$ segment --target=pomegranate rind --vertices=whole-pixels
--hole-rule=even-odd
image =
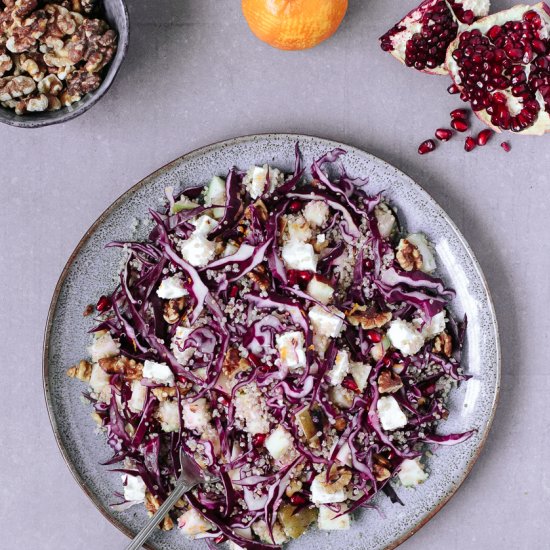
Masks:
[[[387,52],[401,63],[406,65],[406,45],[416,33],[420,33],[423,25],[421,23],[424,13],[437,4],[442,0],[424,0],[419,6],[412,10],[381,38],[381,42],[388,34],[393,48]],[[460,3],[458,0],[454,3],[461,4],[464,10],[471,10],[477,18],[485,16],[489,13],[490,5],[490,0],[462,0]],[[433,75],[445,75],[449,74],[444,61],[439,66],[432,68],[426,67],[419,72]],[[457,18],[453,8],[447,0],[443,0],[451,12],[458,27],[457,33],[467,27]],[[391,34],[393,30],[401,27],[404,29]]]
[[[484,17],[467,27],[462,28],[457,37],[449,46],[447,50],[445,65],[455,85],[462,91],[461,79],[458,73],[459,67],[452,55],[454,51],[458,48],[462,32],[478,29],[485,35],[495,25],[502,25],[509,21],[521,21],[525,13],[529,11],[533,11],[537,12],[546,26],[549,35],[550,37],[550,6],[543,2],[532,5],[520,4],[506,10]],[[550,132],[550,114],[545,111],[544,103],[539,98],[539,103],[541,103],[541,109],[535,123],[531,126],[519,132],[514,132],[523,135],[534,135],[539,136]],[[473,112],[480,120],[494,131],[498,133],[503,133],[503,129],[491,123],[491,117],[486,110],[482,110]]]

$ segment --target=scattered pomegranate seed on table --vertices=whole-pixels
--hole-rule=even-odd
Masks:
[[[452,95],[455,95],[459,93],[460,91],[458,87],[454,84],[451,84],[447,89],[448,93]]]
[[[430,139],[425,141],[419,146],[418,151],[419,154],[422,155],[429,153],[435,150],[436,146],[434,140]]]
[[[465,148],[466,152],[471,152],[476,146],[476,142],[473,137],[470,136],[466,138],[465,143]]]
[[[463,119],[456,118],[451,121],[451,124],[452,128],[462,133],[467,131],[469,128],[469,124]]]
[[[506,152],[510,152],[511,150],[511,145],[507,142],[502,142],[501,145],[502,149]]]
[[[438,128],[435,133],[435,137],[441,141],[445,142],[451,139],[453,133],[450,129]]]
[[[489,129],[485,129],[487,130],[482,130],[478,135],[476,141],[478,146],[485,146],[491,137],[493,133],[493,131]]]
[[[460,108],[453,110],[450,114],[452,120],[458,119],[465,120],[466,120],[468,116],[468,111],[465,109]]]

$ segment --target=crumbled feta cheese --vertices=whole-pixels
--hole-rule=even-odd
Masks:
[[[145,360],[143,368],[143,377],[152,380],[157,383],[171,386],[174,385],[175,380],[174,375],[170,368],[167,364],[163,363],[158,363],[153,361]]]
[[[147,388],[141,384],[141,380],[133,380],[131,386],[131,397],[128,403],[130,410],[135,413],[140,412],[143,410],[147,392]]]
[[[189,403],[185,402],[182,403],[182,416],[184,425],[187,429],[195,431],[202,434],[208,427],[212,417],[209,408],[207,400],[204,398],[200,398],[197,400]]]
[[[372,369],[371,365],[359,362],[351,362],[350,367],[350,371],[352,376],[360,391],[363,392],[366,387],[368,383],[368,379],[370,375]]]
[[[268,168],[266,164],[262,167],[256,166],[248,171],[248,176],[245,180],[245,185],[248,192],[252,199],[257,199],[265,193],[267,182]]]
[[[344,314],[333,306],[332,306],[327,309],[315,304],[309,311],[308,316],[313,326],[313,330],[320,335],[328,337],[336,338],[339,336],[344,324]]]
[[[124,500],[131,502],[142,502],[145,500],[146,486],[143,480],[140,476],[137,476],[126,474],[121,475],[124,488]]]
[[[114,340],[109,332],[105,332],[105,333],[95,336],[92,345],[88,347],[88,352],[91,356],[93,362],[98,362],[100,359],[118,356],[120,352],[120,343],[116,340]]]
[[[302,242],[309,241],[312,237],[312,231],[310,227],[304,217],[300,215],[288,215],[286,217],[287,229],[290,241],[298,241]]]
[[[297,241],[289,241],[282,246],[281,254],[287,268],[288,269],[311,271],[315,272],[317,268],[317,257],[311,244]]]
[[[217,221],[211,217],[207,215],[203,215],[194,220],[189,221],[195,228],[193,234],[202,236],[206,237],[211,230],[218,225]]]
[[[349,409],[353,404],[354,396],[354,392],[348,389],[341,386],[335,386],[329,390],[329,397],[332,403],[342,409]]]
[[[293,441],[292,437],[282,426],[278,426],[265,440],[265,447],[274,459],[279,460],[293,447]]]
[[[391,322],[387,334],[392,346],[399,350],[404,356],[414,355],[421,349],[424,344],[424,338],[422,335],[413,324],[400,319],[398,319]]]
[[[322,472],[316,476],[311,484],[311,501],[315,504],[327,504],[340,503],[346,501],[346,494],[345,487],[335,489],[330,481],[327,484],[326,477],[326,472]]]
[[[382,203],[375,207],[374,213],[377,220],[378,227],[380,234],[382,238],[388,238],[391,234],[396,224],[396,219],[389,207],[386,204]]]
[[[285,366],[292,370],[306,366],[305,342],[303,333],[300,331],[294,331],[281,334],[276,337],[277,346],[281,363]]]
[[[194,267],[203,267],[211,261],[215,255],[216,244],[210,241],[202,235],[192,234],[189,239],[181,241],[179,248],[182,258]]]
[[[424,482],[428,478],[428,474],[424,471],[419,459],[405,459],[402,463],[399,470],[398,477],[404,487],[412,487]]]
[[[319,507],[318,528],[321,530],[346,530],[350,528],[350,514],[344,514],[340,515],[343,511],[347,510],[347,506],[341,503],[339,511],[334,511],[329,507],[323,505]]]
[[[179,431],[180,425],[180,419],[177,401],[167,401],[161,401],[158,405],[157,416],[161,423],[162,430],[166,432],[174,432]]]
[[[323,201],[311,201],[306,204],[303,210],[304,216],[308,223],[314,227],[323,227],[327,223],[329,215],[329,208],[327,204]]]
[[[341,384],[344,379],[348,373],[350,369],[349,355],[346,350],[342,350],[337,353],[334,364],[333,368],[329,371],[330,379],[330,383],[335,386]]]
[[[331,301],[335,291],[332,286],[324,282],[318,277],[313,277],[309,282],[306,289],[307,294],[311,296],[311,297],[325,305],[326,305]]]
[[[193,330],[182,326],[178,326],[171,342],[171,349],[178,363],[185,365],[193,356],[196,350],[194,347],[184,347],[187,339]]]
[[[389,338],[385,334],[381,342],[375,343],[370,350],[370,354],[375,361],[378,361],[382,359],[391,345]]]
[[[422,257],[422,265],[421,270],[427,273],[433,272],[437,267],[434,255],[430,244],[427,239],[425,235],[419,233],[415,234],[412,234],[406,237],[406,240],[415,246],[418,250]]]
[[[406,416],[401,409],[397,401],[394,397],[391,396],[379,398],[377,405],[377,411],[380,422],[384,430],[389,431],[404,427],[408,421]]]
[[[443,310],[432,317],[429,323],[424,323],[424,319],[417,319],[413,320],[414,324],[421,328],[422,335],[426,341],[430,340],[445,330],[446,326],[446,312],[447,311]]]
[[[211,523],[202,517],[196,509],[192,508],[179,517],[178,522],[178,526],[182,533],[187,536],[193,538],[209,531],[214,527]]]
[[[252,383],[238,390],[235,396],[234,405],[235,403],[235,417],[244,421],[245,425],[244,430],[252,435],[269,433],[270,425],[266,417],[268,413],[265,400],[257,385]]]
[[[89,384],[93,392],[99,396],[103,396],[105,398],[101,400],[107,402],[110,400],[110,375],[105,372],[99,365],[98,363],[94,363],[92,367],[91,375],[90,379]]]
[[[181,298],[187,294],[187,292],[183,285],[183,281],[181,277],[175,275],[163,279],[158,289],[157,290],[157,294],[159,298],[168,300]]]
[[[212,209],[212,214],[216,219],[222,218],[225,212],[226,194],[226,184],[224,180],[218,176],[214,176],[206,188],[204,198],[204,202],[205,206],[219,206],[221,207]]]

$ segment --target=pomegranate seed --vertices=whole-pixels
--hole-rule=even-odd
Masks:
[[[291,213],[296,213],[302,209],[302,202],[299,200],[294,200],[289,204],[288,211]]]
[[[473,11],[471,10],[465,10],[463,14],[462,13],[461,22],[462,22],[467,25],[471,25],[474,21],[475,19],[475,15]]]
[[[111,300],[110,298],[104,295],[102,295],[99,299],[96,306],[97,311],[101,313],[106,311],[110,309],[112,305]]]
[[[248,360],[253,366],[258,367],[262,366],[262,363],[260,359],[257,355],[250,353],[249,353],[247,357]]]
[[[221,535],[214,539],[214,543],[217,544],[221,544],[228,540],[226,536],[222,534],[223,535]]]
[[[461,119],[453,119],[451,123],[452,128],[460,132],[464,132],[468,130],[469,126],[467,122],[465,120]]]
[[[374,261],[371,259],[367,259],[365,262],[365,269],[368,271],[372,271],[374,268]]]
[[[450,113],[451,119],[455,120],[456,119],[466,119],[468,115],[468,111],[465,109],[455,109]]]
[[[382,362],[385,367],[389,367],[392,365],[392,361],[390,357],[387,355],[385,355],[382,360]]]
[[[306,285],[310,282],[313,277],[313,273],[309,271],[306,271],[302,270],[298,272],[298,280],[302,285]]]
[[[476,140],[478,146],[485,146],[491,137],[493,133],[493,131],[489,129],[488,129],[481,131],[478,135]]]
[[[467,152],[471,152],[476,146],[476,142],[473,137],[470,136],[466,138],[465,145],[465,151]]]
[[[454,83],[447,88],[448,93],[452,95],[458,94],[460,91],[458,87]]]
[[[299,506],[303,505],[307,503],[307,500],[305,496],[299,493],[294,493],[290,498],[290,503],[294,506]]]
[[[230,298],[234,298],[238,295],[239,289],[239,287],[235,284],[230,287],[230,291],[229,294]]]
[[[502,149],[506,152],[510,152],[511,151],[511,147],[509,143],[507,142],[502,142],[501,145]]]
[[[255,448],[258,448],[263,446],[267,437],[267,434],[261,434],[261,433],[255,435],[252,440],[252,443]]]
[[[435,137],[441,141],[445,142],[451,139],[453,133],[452,131],[448,129],[440,128],[441,129],[437,129],[435,133]]]
[[[368,330],[366,334],[369,341],[373,343],[377,343],[381,342],[382,338],[381,334],[375,330]]]
[[[425,141],[419,146],[418,151],[419,154],[422,155],[429,153],[435,150],[436,146],[435,142],[431,139]]]
[[[288,270],[287,273],[288,285],[291,286],[298,284],[298,273],[300,273],[296,270]]]
[[[350,390],[354,392],[359,392],[359,388],[354,380],[350,378],[343,379],[342,386],[345,388]]]

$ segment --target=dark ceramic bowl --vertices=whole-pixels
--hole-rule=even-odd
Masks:
[[[114,58],[109,66],[102,82],[98,89],[86,95],[79,101],[68,107],[64,107],[57,111],[18,115],[12,110],[0,106],[0,122],[13,126],[25,128],[36,128],[61,123],[75,118],[85,112],[100,100],[111,86],[124,60],[128,46],[129,38],[129,18],[125,0],[103,0],[103,15],[111,27],[118,32],[118,46]]]

